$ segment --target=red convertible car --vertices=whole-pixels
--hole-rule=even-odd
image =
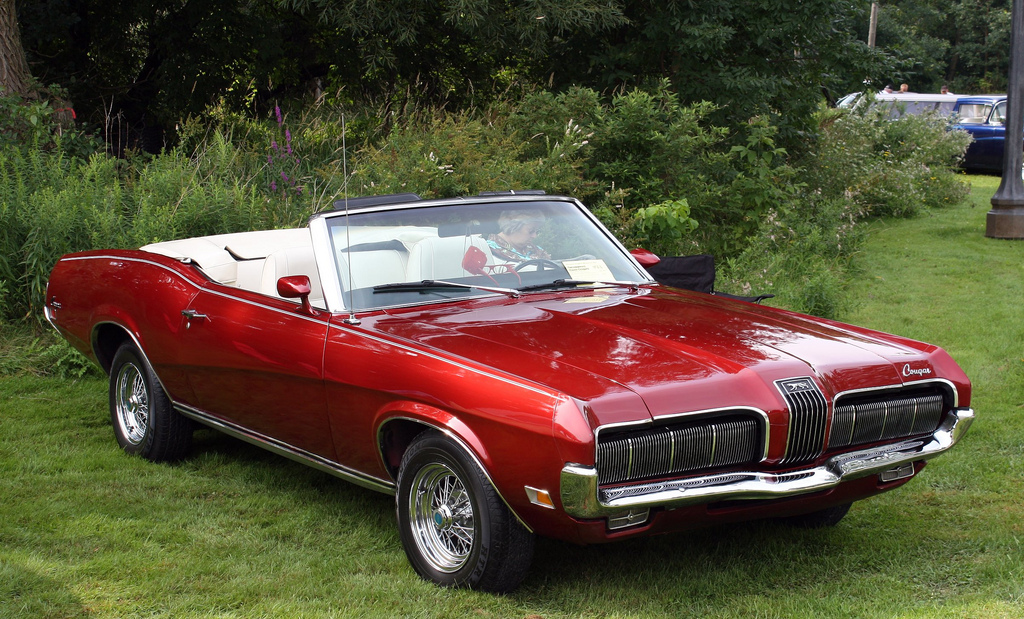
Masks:
[[[402,544],[416,572],[435,583],[497,591],[514,589],[529,569],[535,534],[587,545],[738,520],[778,517],[811,527],[836,524],[855,501],[898,487],[961,439],[973,420],[970,380],[940,347],[755,304],[660,286],[579,201],[564,197],[510,193],[425,202],[410,194],[352,199],[312,218],[307,228],[236,233],[155,243],[136,250],[99,250],[66,255],[54,267],[46,295],[46,316],[64,338],[108,372],[110,412],[117,441],[126,451],[157,462],[186,456],[196,421],[376,491],[395,494]]]

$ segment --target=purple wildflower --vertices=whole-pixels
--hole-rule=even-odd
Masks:
[[[285,172],[283,171],[280,173],[282,178],[286,183],[289,179]]]
[[[276,182],[274,181],[272,181],[270,185],[272,191],[275,192],[276,192],[277,188]]]
[[[277,121],[279,126],[283,124],[283,119],[281,111],[279,106],[275,105],[275,112]]]
[[[272,140],[272,149],[274,150],[278,150],[279,148],[277,143],[276,140]]]

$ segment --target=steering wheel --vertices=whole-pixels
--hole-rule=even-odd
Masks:
[[[530,266],[537,266],[537,271],[556,270],[561,267],[556,262],[546,259],[529,259],[517,264],[513,269],[518,272],[525,267]]]

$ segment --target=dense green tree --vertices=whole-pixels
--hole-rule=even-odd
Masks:
[[[256,100],[297,98],[309,94],[326,94],[375,101],[401,96],[434,102],[472,103],[474,92],[517,76],[518,68],[546,55],[548,41],[572,30],[603,28],[622,22],[621,12],[614,3],[599,0],[537,1],[524,4],[500,0],[465,0],[447,3],[421,0],[352,0],[344,2],[309,0],[177,0],[169,3],[152,0],[45,0],[20,3],[25,12],[26,42],[44,81],[66,84],[77,107],[88,118],[108,129],[122,127],[135,145],[140,137],[151,151],[161,146],[163,133],[181,119],[222,101],[237,109]],[[110,131],[109,143],[127,141]]]
[[[637,0],[623,4],[629,23],[616,29],[612,36],[594,35],[584,44],[569,45],[558,77],[565,81],[598,80],[605,86],[642,83],[664,77],[670,79],[686,102],[711,101],[720,107],[716,120],[734,125],[763,114],[781,126],[784,139],[791,147],[802,130],[808,128],[813,110],[826,98],[845,93],[864,79],[886,72],[886,55],[855,38],[853,20],[857,15],[857,5],[846,0],[807,0],[799,2],[780,0]]]
[[[958,0],[943,2],[936,0],[892,0],[881,4],[877,45],[891,51],[898,62],[896,70],[886,80],[896,83],[905,82],[916,92],[936,92],[945,83],[956,92],[1005,92],[1009,62],[1011,0]],[[866,21],[861,32],[866,33]]]
[[[507,86],[511,80],[542,79],[544,68],[559,61],[560,44],[580,32],[599,33],[627,24],[618,0],[532,0],[528,2],[502,0],[277,0],[281,6],[315,17],[340,40],[348,42],[345,54],[335,56],[327,82],[331,88],[359,86],[363,92],[379,94],[412,89],[429,100],[453,102],[457,105],[472,102],[477,91],[486,97],[490,90]]]
[[[779,128],[778,143],[792,152],[805,144],[815,109],[824,101],[863,87],[863,82],[908,81],[917,90],[933,90],[943,82],[963,91],[999,89],[1005,74],[1009,0],[956,0],[949,6],[934,0],[897,0],[883,5],[878,49],[865,45],[869,1],[861,0],[363,0],[17,0],[23,39],[33,73],[44,83],[59,83],[67,89],[80,117],[106,128],[108,143],[160,148],[177,122],[214,104],[259,111],[278,102],[312,96],[332,98],[334,103],[370,102],[383,112],[410,101],[464,108],[485,103],[513,83],[563,90],[574,83],[604,92],[631,87],[653,88],[667,80],[684,104],[708,100],[716,106],[711,122],[736,128],[759,116]]]
[[[109,142],[116,145],[145,143],[153,151],[161,147],[164,132],[180,119],[199,112],[222,97],[242,104],[251,91],[270,82],[287,58],[299,58],[312,28],[303,29],[302,20],[292,19],[282,24],[274,3],[242,0],[178,0],[170,3],[153,0],[48,0],[22,3],[25,45],[31,51],[40,81],[64,84],[82,117],[104,127]]]

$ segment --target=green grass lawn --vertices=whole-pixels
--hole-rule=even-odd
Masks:
[[[844,320],[943,345],[974,381],[973,405],[979,417],[964,442],[901,489],[855,504],[847,518],[830,530],[795,530],[773,522],[750,523],[591,548],[540,539],[533,568],[520,590],[506,597],[439,589],[420,580],[407,563],[397,536],[392,498],[354,486],[211,431],[198,432],[195,454],[180,465],[154,465],[118,451],[109,426],[105,380],[92,378],[75,381],[26,376],[0,378],[0,617],[312,617],[331,616],[494,617],[1024,617],[1024,242],[985,239],[985,214],[998,178],[976,176],[973,203],[908,220],[873,222],[852,293],[859,301]]]

